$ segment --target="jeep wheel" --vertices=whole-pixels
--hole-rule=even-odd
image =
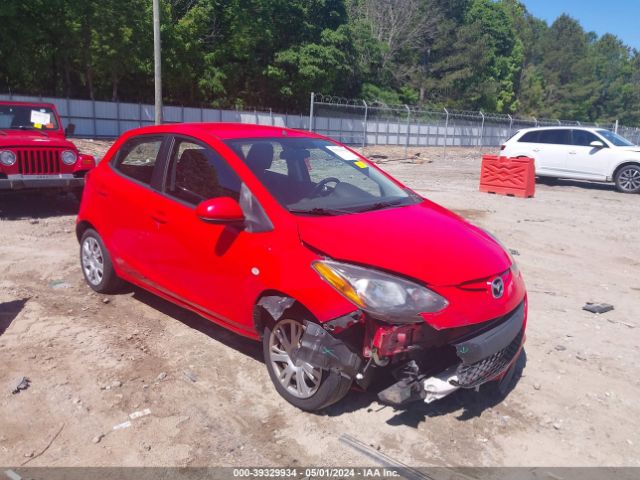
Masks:
[[[108,251],[106,249],[102,240],[96,231],[92,229],[87,229],[82,236],[80,244],[80,258],[82,270],[85,279],[89,286],[95,291],[99,293],[112,293],[118,290],[122,286],[123,282],[117,275],[114,270]]]
[[[263,338],[263,349],[265,361],[269,375],[278,393],[291,404],[305,411],[317,411],[341,400],[348,392],[352,382],[338,373],[313,367],[305,362],[292,362],[291,353],[298,346],[305,328],[302,320],[290,318],[285,314],[284,318],[272,325],[265,327]]]
[[[614,181],[617,190],[624,193],[640,193],[640,165],[628,165],[623,167],[616,173]]]

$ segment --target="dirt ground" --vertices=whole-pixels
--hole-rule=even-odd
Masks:
[[[522,199],[478,193],[480,152],[464,149],[431,149],[410,149],[411,161],[401,160],[403,149],[367,148],[367,155],[384,155],[380,166],[422,194],[493,232],[510,248],[519,251],[518,261],[528,287],[530,307],[525,369],[513,390],[503,402],[490,402],[482,392],[462,391],[431,405],[418,403],[403,411],[379,405],[374,393],[351,392],[345,400],[317,415],[300,412],[280,398],[270,383],[258,345],[138,289],[116,296],[98,296],[83,283],[73,225],[78,205],[72,197],[10,196],[0,200],[0,465],[59,466],[296,466],[315,465],[362,466],[372,462],[339,440],[345,433],[404,463],[415,466],[639,466],[640,457],[640,196],[618,194],[611,186],[572,181],[538,184],[535,199]],[[600,316],[581,310],[586,301],[611,303],[616,309]],[[101,154],[109,143],[81,141],[81,150]],[[24,375],[32,382],[29,388],[14,395],[12,391]],[[131,426],[113,429],[129,419]],[[132,412],[143,412],[139,418],[130,419]]]

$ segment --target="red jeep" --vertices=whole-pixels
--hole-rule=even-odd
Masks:
[[[73,133],[75,126],[71,123],[66,130],[62,128],[60,118],[53,104],[0,101],[0,191],[31,189],[44,189],[74,192],[79,198],[84,186],[84,175],[96,165],[92,155],[80,154],[75,145],[66,139],[66,133]]]

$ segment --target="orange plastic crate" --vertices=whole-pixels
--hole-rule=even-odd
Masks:
[[[530,158],[512,158],[490,155],[483,155],[480,179],[480,185],[479,190],[483,192],[514,196],[526,198],[533,197],[535,193],[535,172],[534,159]]]

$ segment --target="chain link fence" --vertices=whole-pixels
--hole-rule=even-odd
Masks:
[[[131,129],[154,124],[155,107],[149,104],[122,102],[113,102],[64,98],[7,94],[0,94],[0,100],[30,102],[44,102],[54,104],[65,126],[72,122],[76,127],[74,137],[85,138],[114,138]],[[163,123],[201,122],[229,122],[268,125],[309,130],[309,117],[305,114],[296,114],[276,113],[270,110],[264,111],[249,108],[234,110],[164,105],[163,110]]]
[[[343,143],[365,147],[372,145],[388,145],[410,147],[442,147],[446,152],[446,147],[498,147],[520,129],[543,126],[585,126],[603,128],[615,131],[636,144],[640,143],[640,128],[621,126],[617,122],[612,124],[584,123],[577,121],[537,118],[529,118],[478,111],[463,111],[423,108],[407,105],[389,105],[378,103],[369,103],[364,100],[351,100],[333,96],[311,93],[309,123],[311,130],[338,140]]]

